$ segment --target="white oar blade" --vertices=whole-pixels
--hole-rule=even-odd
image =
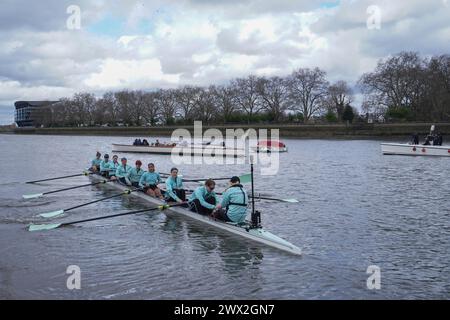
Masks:
[[[28,230],[32,232],[37,231],[41,231],[50,230],[58,228],[61,224],[43,224],[39,225],[31,224]]]
[[[31,199],[38,198],[43,196],[43,193],[39,193],[37,194],[33,194],[23,195],[23,198],[26,199]]]
[[[298,203],[300,202],[296,199],[280,199],[284,202],[293,203]]]
[[[64,210],[56,210],[58,211],[46,212],[48,213],[39,214],[40,217],[47,218],[52,218],[63,214],[64,212]]]

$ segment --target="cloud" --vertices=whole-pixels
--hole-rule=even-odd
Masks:
[[[84,0],[76,1],[81,10],[81,30],[66,29],[67,8],[74,1],[58,0],[39,1],[3,0],[0,16],[0,121],[6,107],[13,111],[12,102],[21,99],[55,99],[81,91],[88,91],[100,94],[107,90],[168,88],[187,84],[206,85],[227,83],[231,78],[250,75],[286,75],[296,68],[317,66],[327,71],[330,82],[342,79],[354,84],[362,73],[372,70],[379,59],[403,50],[415,50],[425,55],[448,53],[450,30],[448,22],[450,6],[441,0],[424,1],[348,0],[333,1],[249,0],[166,0],[130,1]],[[378,5],[381,13],[381,29],[369,30],[366,25],[368,16],[367,9],[371,5]]]

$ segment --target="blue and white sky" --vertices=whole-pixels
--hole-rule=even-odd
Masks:
[[[345,80],[354,85],[362,73],[372,70],[379,59],[404,50],[417,51],[424,55],[450,53],[450,0],[402,0],[398,1],[334,0],[320,1],[306,0],[168,0],[164,1],[48,0],[39,1],[23,0],[1,0],[0,5],[0,124],[13,123],[13,103],[17,100],[54,100],[81,91],[88,91],[99,95],[108,90],[169,88],[187,84],[196,85],[222,84],[233,78],[250,75],[287,75],[297,68],[318,66],[326,71],[330,81]],[[67,7],[77,5],[81,10],[81,29],[73,30],[67,29]],[[368,8],[374,5],[380,9],[380,29],[367,28]]]

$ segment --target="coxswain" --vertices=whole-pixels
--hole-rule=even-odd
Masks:
[[[161,183],[161,178],[159,173],[155,171],[155,166],[153,163],[149,163],[148,166],[148,172],[144,172],[144,173],[140,179],[139,183],[139,187],[147,194],[153,197],[156,197],[162,200],[163,198],[161,191],[158,186],[159,183]]]
[[[233,222],[238,223],[244,222],[247,214],[248,201],[248,197],[247,193],[241,184],[239,177],[235,176],[230,179],[230,185],[228,189],[223,193],[223,197],[221,202],[216,208],[213,212],[213,217],[217,219],[229,222]]]

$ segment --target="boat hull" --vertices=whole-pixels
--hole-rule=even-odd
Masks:
[[[141,146],[137,146],[121,144],[112,144],[112,152],[137,153],[146,153],[153,154],[168,155],[177,154],[181,156],[199,156],[224,157],[222,156],[231,157],[245,157],[245,150],[225,148],[221,146],[203,146],[181,147],[169,147]]]
[[[386,155],[399,155],[422,156],[433,156],[450,157],[450,146],[442,146],[420,145],[405,144],[391,143],[382,143],[381,146],[382,153]]]
[[[168,215],[181,215],[206,224],[216,228],[217,229],[240,236],[258,243],[296,255],[301,255],[301,249],[285,240],[267,231],[263,228],[255,228],[251,229],[247,227],[237,226],[236,224],[223,222],[219,221],[208,216],[204,216],[180,207],[173,207],[164,211]],[[155,205],[160,205],[165,203],[158,199],[149,196],[141,192],[132,192],[131,196],[140,198]],[[110,183],[101,186],[107,188],[112,188],[124,191],[129,188],[118,183]],[[103,180],[103,177],[96,175],[89,175],[90,179],[95,182]]]

